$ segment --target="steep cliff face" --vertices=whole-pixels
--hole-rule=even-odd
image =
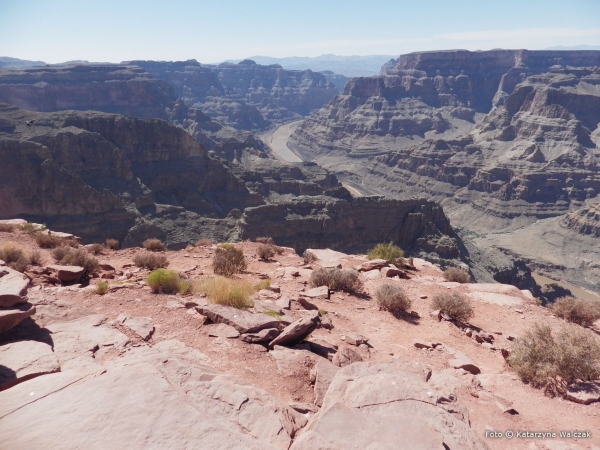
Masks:
[[[155,77],[166,81],[174,86],[179,96],[188,105],[193,105],[224,124],[246,130],[263,129],[275,122],[287,121],[299,118],[322,106],[337,94],[335,86],[322,74],[306,70],[286,70],[277,65],[263,66],[250,61],[243,61],[238,64],[223,63],[217,66],[202,65],[194,60],[181,62],[132,61],[128,63],[141,67]]]
[[[140,68],[123,65],[109,65],[91,66],[51,66],[14,70],[0,70],[0,102],[8,103],[32,111],[48,112],[64,110],[93,110],[121,114],[143,118],[166,118],[166,108],[171,106],[176,99],[175,89],[165,82],[154,78]]]

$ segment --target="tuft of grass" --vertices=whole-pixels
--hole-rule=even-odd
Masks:
[[[178,292],[180,283],[180,278],[178,273],[172,270],[160,268],[151,272],[146,278],[146,282],[155,293],[173,294]]]
[[[88,245],[86,248],[88,252],[95,255],[99,254],[103,254],[106,248],[101,244],[95,243]]]
[[[410,309],[412,302],[402,288],[394,284],[384,284],[377,289],[375,294],[379,307],[383,310],[389,311],[393,314],[397,314],[406,312]]]
[[[265,289],[269,289],[271,284],[271,283],[270,279],[266,279],[261,281],[255,285],[255,290],[258,291]]]
[[[273,257],[275,254],[275,250],[273,246],[268,244],[262,244],[258,246],[257,250],[257,254],[259,258],[260,259],[266,261]]]
[[[4,223],[0,223],[0,232],[12,233],[15,229],[15,225],[8,224]]]
[[[197,290],[206,294],[211,303],[234,307],[239,309],[252,307],[253,303],[250,298],[254,290],[253,286],[242,280],[237,280],[221,276],[217,276],[201,280],[196,286]]]
[[[280,320],[281,319],[281,315],[279,312],[271,310],[263,310],[262,313],[269,316]]]
[[[462,284],[466,283],[470,283],[471,279],[470,275],[465,271],[461,269],[454,267],[450,267],[444,271],[444,277],[446,281],[453,282],[457,282]]]
[[[35,236],[35,240],[38,246],[42,248],[55,248],[68,245],[67,240],[64,238],[54,235],[50,234],[36,233]]]
[[[231,276],[236,273],[240,273],[247,268],[245,259],[242,251],[238,249],[237,250],[233,244],[220,244],[216,250],[213,259],[213,270],[216,275]]]
[[[545,388],[547,392],[554,394],[562,393],[565,385],[571,384],[577,380],[587,381],[596,380],[600,375],[600,341],[591,331],[569,324],[564,325],[560,331],[554,335],[549,325],[536,323],[520,338],[516,340],[515,345],[508,359],[509,366],[518,374],[522,381],[538,388]]]
[[[328,313],[327,310],[323,309],[319,309],[318,312],[320,317],[322,317],[326,315]]]
[[[596,320],[600,319],[600,301],[579,299],[567,296],[557,299],[549,308],[555,315],[568,321],[583,326],[591,327]]]
[[[398,267],[402,267],[404,263],[403,257],[405,252],[399,247],[390,242],[389,244],[379,243],[375,247],[368,251],[367,256],[369,260],[376,259],[382,259],[386,260],[389,264],[393,264]]]
[[[309,250],[305,250],[303,253],[304,264],[310,264],[316,261],[317,260],[317,256],[314,253]]]
[[[106,243],[106,247],[111,250],[116,250],[119,248],[120,244],[118,240],[114,239],[107,239],[105,243]]]
[[[468,299],[462,295],[457,293],[440,293],[442,294],[437,294],[433,297],[431,307],[432,310],[439,310],[444,313],[461,322],[466,322],[473,316],[474,311]]]
[[[52,251],[52,255],[58,264],[63,265],[78,266],[83,268],[84,270],[83,276],[86,278],[97,272],[99,269],[99,265],[98,261],[95,257],[91,256],[85,251],[81,249],[73,249],[69,247],[58,247]]]
[[[166,248],[164,244],[158,239],[148,239],[143,242],[143,247],[147,250],[156,252],[165,251]]]
[[[160,268],[165,268],[169,265],[169,261],[167,260],[166,256],[162,255],[157,255],[149,253],[141,253],[134,256],[133,261],[137,267],[146,268],[150,270],[154,270]]]
[[[349,293],[358,293],[362,292],[363,284],[360,279],[359,274],[356,270],[350,269],[326,269],[322,268],[312,272],[310,280],[310,284],[314,287],[323,286],[327,286],[333,290],[342,290]]]
[[[104,295],[108,292],[109,284],[107,281],[100,281],[96,286],[94,290],[94,293],[98,295]]]
[[[196,241],[194,245],[196,247],[206,247],[211,246],[216,244],[216,241],[215,241],[211,239],[200,239]]]

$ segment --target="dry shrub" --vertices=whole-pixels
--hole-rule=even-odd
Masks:
[[[100,281],[96,286],[94,290],[94,293],[98,295],[105,295],[108,291],[109,287],[109,283],[106,281]]]
[[[28,222],[20,226],[19,229],[23,232],[27,234],[35,234],[45,230],[48,228],[44,225],[38,225],[31,223]]]
[[[169,264],[167,258],[163,255],[158,255],[146,253],[141,253],[136,255],[133,259],[134,264],[138,267],[145,268],[150,270],[154,270],[160,268],[166,268]]]
[[[159,251],[164,251],[165,249],[165,245],[158,239],[148,239],[143,242],[143,246],[146,250],[158,252]]]
[[[36,250],[32,251],[29,257],[29,260],[32,265],[40,266],[43,264],[44,260],[43,256],[39,250]]]
[[[118,240],[114,239],[107,239],[106,242],[106,247],[111,250],[116,250],[119,248],[120,244]]]
[[[468,321],[474,314],[473,308],[467,298],[460,294],[456,293],[441,293],[434,296],[432,301],[431,308],[433,310],[439,310],[444,313],[459,321],[464,322]]]
[[[221,244],[216,250],[213,259],[213,269],[215,274],[228,277],[236,273],[240,273],[247,268],[245,259],[242,251],[234,247],[233,244]]]
[[[102,254],[106,248],[102,245],[98,243],[89,244],[86,248],[88,252],[95,255],[100,254]]]
[[[147,284],[151,288],[153,292],[158,293],[173,294],[179,292],[180,279],[179,275],[176,271],[160,268],[151,272],[146,279]]]
[[[342,290],[351,293],[358,293],[362,291],[363,285],[359,277],[359,273],[355,270],[351,269],[326,269],[322,268],[312,272],[310,280],[311,286],[317,287],[320,286],[327,286],[333,290]]]
[[[444,276],[445,280],[451,282],[466,283],[470,283],[471,279],[470,275],[465,271],[461,269],[454,267],[450,267],[444,271]]]
[[[52,255],[59,265],[63,265],[78,266],[84,269],[83,277],[88,277],[99,270],[99,266],[98,260],[95,257],[91,256],[85,251],[81,249],[73,249],[69,247],[58,247],[52,251]]]
[[[403,257],[404,253],[402,249],[390,242],[389,244],[385,244],[381,243],[376,245],[375,247],[368,251],[367,256],[369,260],[376,259],[382,259],[386,260],[389,264],[393,264],[398,267],[402,267],[404,263]]]
[[[303,253],[304,264],[309,264],[313,263],[317,260],[317,256],[312,252],[309,250],[305,250]]]
[[[50,234],[36,233],[35,236],[35,240],[38,246],[42,248],[54,248],[67,245],[67,241],[65,238]]]
[[[509,364],[524,382],[539,388],[545,388],[547,392],[554,394],[563,393],[564,386],[579,380],[588,381],[597,379],[600,375],[600,340],[590,331],[567,323],[554,337],[550,326],[546,324],[534,324],[532,328],[516,341],[513,349],[508,359]]]
[[[216,244],[216,241],[209,239],[200,239],[196,241],[194,245],[196,247],[208,247]]]
[[[405,292],[401,287],[394,284],[384,284],[377,289],[375,294],[379,307],[383,310],[389,311],[394,314],[406,312],[410,309],[412,303]]]
[[[255,239],[255,242],[270,245],[274,245],[274,242],[272,238],[270,237],[259,237]]]
[[[551,310],[555,315],[568,321],[583,326],[591,326],[596,320],[600,319],[600,301],[578,299],[571,297],[561,297],[554,302],[550,307]]]
[[[210,302],[212,303],[239,308],[249,308],[254,305],[250,298],[255,288],[245,281],[228,278],[221,276],[217,276],[200,281],[197,286],[198,290],[206,294]]]
[[[268,260],[274,256],[275,254],[275,250],[272,245],[264,244],[262,244],[258,246],[257,250],[257,254],[260,260]]]
[[[0,232],[12,233],[15,229],[15,226],[10,224],[2,223],[0,223]]]
[[[12,242],[7,242],[0,250],[0,260],[2,260],[11,268],[20,272],[24,272],[30,264],[30,259],[26,255],[24,251],[16,244]]]

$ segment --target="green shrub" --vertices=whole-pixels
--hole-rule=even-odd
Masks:
[[[201,280],[196,287],[197,290],[206,294],[210,302],[212,303],[239,308],[249,308],[254,305],[250,298],[254,290],[253,286],[243,280],[239,280],[228,278],[221,276],[217,276],[207,279]]]
[[[104,295],[108,292],[109,284],[107,281],[100,281],[96,286],[94,290],[94,293],[98,295]]]
[[[160,268],[151,272],[146,279],[146,282],[153,292],[158,293],[172,294],[177,293],[179,289],[180,279],[178,273],[174,271]]]
[[[518,374],[522,381],[538,388],[545,388],[552,393],[561,393],[561,386],[570,384],[578,380],[587,381],[596,380],[600,375],[600,340],[590,331],[574,325],[564,325],[560,331],[554,335],[549,324],[535,324],[532,328],[525,333],[523,337],[517,339],[508,359],[509,366]]]
[[[262,244],[258,246],[257,250],[257,254],[260,260],[268,260],[274,256],[275,255],[275,251],[272,245],[264,244]]]
[[[555,315],[568,321],[583,326],[592,326],[594,322],[600,318],[600,301],[579,299],[571,297],[561,297],[548,307]]]
[[[446,281],[453,282],[457,282],[462,284],[465,283],[470,283],[471,279],[470,275],[465,271],[454,267],[450,267],[444,271],[444,277]]]
[[[456,293],[443,293],[437,294],[433,297],[431,308],[433,310],[438,310],[459,321],[464,322],[468,321],[474,314],[473,308],[467,298],[460,294]]]
[[[327,286],[333,290],[340,290],[352,293],[358,293],[362,291],[363,285],[359,277],[359,273],[355,270],[351,269],[327,269],[321,268],[312,272],[310,280],[311,286],[317,287],[320,286]]]
[[[379,307],[383,310],[396,314],[407,312],[411,308],[412,303],[405,292],[401,287],[394,284],[384,284],[377,289],[375,294]]]
[[[111,250],[116,250],[119,248],[120,244],[118,240],[114,239],[107,239],[106,242],[106,247]]]
[[[303,253],[303,258],[305,266],[307,264],[309,264],[313,263],[317,260],[317,256],[314,253],[309,250],[305,250]]]
[[[156,252],[163,251],[166,249],[165,245],[158,239],[148,239],[143,242],[143,247],[147,250]]]
[[[216,250],[213,259],[213,270],[216,275],[231,276],[236,273],[240,273],[247,268],[245,259],[242,251],[238,249],[237,250],[233,244],[220,244]]]
[[[169,261],[167,260],[166,256],[162,255],[157,255],[149,253],[140,253],[134,256],[133,261],[137,267],[146,268],[150,270],[154,270],[160,268],[165,268],[169,265]]]
[[[398,267],[402,267],[404,262],[403,258],[404,254],[403,250],[391,242],[388,244],[379,243],[375,247],[368,251],[367,256],[369,260],[376,259],[381,259],[386,260],[389,264],[393,264]]]

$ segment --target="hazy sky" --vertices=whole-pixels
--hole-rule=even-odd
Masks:
[[[258,55],[278,57],[291,56],[316,56],[328,53],[347,55],[385,54],[396,55],[413,51],[462,48],[472,50],[498,48],[524,48],[537,49],[555,46],[587,45],[600,46],[600,0],[424,0],[294,0],[230,0],[208,1],[158,0],[133,1],[123,0],[0,0],[0,55],[55,63],[74,59],[114,62],[133,59],[173,60],[194,59],[207,63]]]

